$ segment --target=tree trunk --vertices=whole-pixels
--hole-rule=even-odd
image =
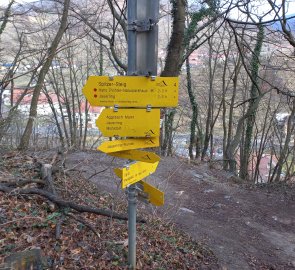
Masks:
[[[63,8],[63,12],[59,29],[53,41],[52,42],[51,46],[48,50],[48,57],[41,69],[38,78],[37,83],[34,90],[31,102],[29,117],[26,127],[21,139],[20,143],[18,147],[19,150],[25,150],[29,147],[29,143],[34,123],[37,116],[37,109],[38,101],[45,77],[49,69],[53,59],[58,46],[65,31],[66,31],[67,25],[68,12],[69,8],[70,0],[64,0]]]
[[[3,32],[8,22],[9,18],[11,14],[9,13],[11,13],[12,5],[14,4],[15,0],[11,0],[8,5],[4,12],[4,15],[2,19],[1,17],[2,23],[0,27],[0,37]]]
[[[162,77],[166,77],[173,76],[178,77],[181,66],[181,60],[183,55],[184,49],[184,34],[185,28],[186,0],[172,0],[172,13],[173,21],[172,32],[168,47],[168,50],[165,62],[164,70],[161,74]],[[171,152],[172,146],[172,141],[173,125],[175,112],[174,108],[172,111],[165,109],[165,128],[164,133],[163,140],[161,144],[161,152],[165,155]]]
[[[229,169],[230,158],[227,154],[228,152],[228,148],[232,139],[233,131],[233,117],[234,105],[236,97],[237,91],[238,79],[238,75],[240,72],[242,66],[241,63],[241,58],[239,55],[238,60],[236,65],[235,65],[233,81],[233,91],[230,104],[229,111],[228,129],[227,134],[226,143],[224,146],[223,151],[225,159],[226,160],[224,169]],[[236,161],[234,160],[230,162],[233,164]],[[231,170],[234,174],[236,172],[232,170]],[[231,156],[233,157],[233,153]],[[232,165],[232,169],[234,168]]]
[[[189,95],[189,99],[191,104],[192,110],[192,115],[190,127],[190,133],[189,152],[189,156],[191,160],[194,159],[193,149],[195,145],[196,139],[196,129],[198,113],[198,107],[194,96],[192,87],[191,78],[190,65],[189,58],[187,58],[186,61],[187,81],[187,90]]]
[[[276,181],[276,182],[280,181],[282,170],[285,162],[286,164],[290,149],[289,150],[292,134],[294,137],[295,123],[294,125],[295,113],[295,102],[293,98],[293,102],[291,114],[289,116],[287,124],[287,132],[283,148],[280,154],[278,161],[274,169],[274,172],[271,178],[271,182]]]
[[[260,62],[259,64],[259,58],[261,51],[264,38],[264,26],[259,24],[258,28],[257,39],[251,62],[251,70],[252,84],[250,92],[250,99],[248,107],[248,113],[253,105],[254,101],[260,93],[258,86],[258,75]],[[253,132],[253,126],[255,121],[256,115],[256,109],[252,111],[249,115],[246,121],[246,127],[244,143],[244,149],[241,162],[240,177],[243,179],[248,179],[248,172],[249,158],[251,149],[251,145]]]

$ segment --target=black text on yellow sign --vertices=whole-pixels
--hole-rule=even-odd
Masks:
[[[119,178],[121,178],[121,185],[122,189],[126,188],[126,187],[139,181],[143,179],[153,173],[154,173],[157,167],[159,162],[151,163],[141,162],[138,162],[131,164],[127,167],[121,168],[115,168],[114,171]]]
[[[96,124],[104,136],[109,137],[119,136],[122,137],[158,137],[160,130],[160,109],[155,109],[148,111],[145,109],[119,109],[117,112],[112,109],[104,109],[101,114],[96,121]]]
[[[119,140],[109,141],[105,141],[96,149],[108,154],[121,151],[125,151],[133,149],[146,148],[158,147],[159,145],[159,137],[151,137],[147,138],[136,138]]]
[[[160,161],[160,157],[154,153],[140,150],[125,150],[127,151],[122,151],[111,153],[109,153],[109,155],[121,158],[125,158],[126,159],[140,161],[150,163],[154,163]]]
[[[120,107],[145,107],[149,105],[152,107],[176,107],[178,103],[178,77],[157,77],[153,78],[141,76],[117,76],[113,77],[101,76],[90,76],[87,81],[83,89],[83,93],[86,97],[91,106],[101,106],[112,107],[116,105]]]

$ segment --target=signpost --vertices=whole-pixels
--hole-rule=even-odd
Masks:
[[[159,137],[152,137],[150,138],[136,138],[120,140],[108,141],[103,142],[103,143],[96,149],[108,154],[121,151],[128,150],[143,148],[147,148],[158,147],[159,145]]]
[[[104,136],[109,137],[119,137],[117,136],[126,137],[158,137],[160,130],[160,109],[154,109],[150,111],[143,109],[121,109],[117,111],[110,109],[104,109],[96,121],[96,124]]]
[[[140,161],[150,163],[160,162],[160,157],[154,153],[152,152],[143,151],[139,150],[127,150],[125,151],[116,152],[112,153],[109,153],[109,155],[113,156],[127,159],[132,160]]]
[[[116,105],[120,107],[145,107],[149,104],[152,108],[157,107],[173,107],[177,106],[178,100],[178,77],[152,77],[126,76],[117,76],[113,77],[101,76],[90,76],[88,79],[86,84],[83,89],[83,93],[92,106],[101,106],[112,107]]]
[[[156,206],[162,206],[164,203],[164,193],[158,189],[144,181],[141,181],[138,183],[142,185],[142,191],[147,194],[147,200],[151,203]]]
[[[157,71],[157,49],[159,5],[159,0],[127,0],[128,64],[127,76],[117,76],[113,77],[103,76],[90,76],[83,89],[83,93],[91,106],[101,106],[110,107],[103,110],[96,123],[104,136],[109,137],[115,137],[116,140],[103,142],[97,149],[107,154],[130,160],[123,168],[117,168],[113,171],[121,180],[122,189],[127,188],[128,200],[128,262],[130,269],[136,269],[136,214],[137,196],[143,195],[152,205],[159,206],[164,205],[164,193],[146,182],[142,180],[154,172],[160,160],[159,156],[154,153],[136,149],[159,147],[160,108],[167,107],[176,107],[178,102],[178,78],[172,77],[156,77]],[[120,139],[117,137],[126,137]]]
[[[121,185],[122,189],[123,189],[139,181],[153,173],[154,173],[157,167],[159,162],[151,163],[141,162],[138,162],[131,164],[123,168],[118,168],[114,169],[114,171],[119,178],[121,178]]]

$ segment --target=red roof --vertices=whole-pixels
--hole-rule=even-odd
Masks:
[[[26,94],[22,100],[20,104],[25,105],[30,105],[33,94],[34,89],[29,89]],[[16,103],[21,96],[25,91],[25,89],[14,89],[13,92],[13,102]],[[47,104],[48,102],[47,96],[42,92],[39,94],[38,104]],[[49,96],[54,104],[58,102],[58,98],[56,94],[54,93],[49,93]],[[60,100],[63,101],[63,99],[64,98],[60,97]]]
[[[103,109],[103,107],[93,107],[88,104],[90,103],[86,104],[88,105],[88,112],[93,113],[101,113],[101,112]],[[81,112],[84,112],[85,111],[86,103],[84,100],[82,103],[81,101],[80,108]]]
[[[26,94],[22,100],[20,104],[23,105],[30,105],[31,103],[32,98],[34,89],[29,89]],[[21,96],[25,91],[24,89],[14,89],[13,92],[13,102],[16,103]],[[39,105],[48,104],[48,99],[46,95],[42,92],[41,92],[39,97],[38,102]],[[103,109],[103,107],[93,107],[88,104],[90,103],[87,104],[89,113],[96,113],[100,114]],[[49,97],[51,98],[53,104],[54,104],[58,103],[58,96],[54,93],[49,93]],[[81,101],[80,106],[81,113],[85,111],[86,104],[86,101]],[[59,98],[61,102],[65,102],[64,101],[63,97]],[[78,112],[78,108],[74,111]]]

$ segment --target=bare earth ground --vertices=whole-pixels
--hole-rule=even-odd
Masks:
[[[207,164],[193,165],[179,158],[163,158],[156,172],[146,180],[160,188],[165,194],[165,206],[158,208],[140,202],[138,207],[170,220],[197,240],[206,244],[215,254],[218,258],[221,269],[295,269],[295,188],[288,188],[284,186],[261,187],[242,186],[232,181],[230,176],[221,171],[209,169]],[[115,198],[126,196],[119,186],[119,181],[111,170],[115,167],[125,162],[97,152],[75,152],[67,156],[66,163],[66,168],[73,168],[92,180],[100,187],[102,191],[111,192]]]

